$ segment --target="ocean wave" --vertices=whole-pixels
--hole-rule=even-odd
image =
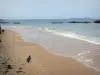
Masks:
[[[97,60],[100,60],[98,59],[94,59],[97,57],[94,55],[99,55],[98,58],[100,55],[96,49],[96,51],[94,50],[89,51],[91,50],[87,50],[87,51],[80,53],[75,57],[73,57],[74,59],[80,62],[81,62],[88,67],[100,72],[100,67],[98,66],[99,64],[98,65]],[[94,53],[95,52],[97,53]],[[93,57],[94,57],[94,58],[93,59]]]
[[[78,34],[73,32],[65,31],[61,31],[56,29],[54,30],[51,28],[38,28],[38,29],[43,31],[50,32],[53,34],[59,35],[65,37],[73,38],[86,41],[94,44],[100,45],[100,38],[95,37],[91,36],[87,36]]]

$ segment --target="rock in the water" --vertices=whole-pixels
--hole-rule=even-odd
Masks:
[[[96,20],[96,21],[93,22],[95,23],[100,23],[100,20]]]

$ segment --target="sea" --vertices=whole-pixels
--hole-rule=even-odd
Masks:
[[[79,50],[74,51],[76,50],[70,51],[72,50],[66,50],[67,45],[66,44],[67,41],[65,40],[68,38],[76,39],[78,40],[82,40],[95,45],[100,46],[100,24],[92,23],[69,23],[65,20],[7,20],[11,22],[10,24],[1,24],[2,28],[7,29],[11,29],[11,30],[19,32],[24,40],[24,41],[29,42],[35,43],[39,44],[48,51],[50,51],[58,55],[69,57],[70,57],[77,60],[77,61],[81,62],[88,67],[89,67],[95,70],[100,72],[100,48],[91,50],[81,50],[81,48],[79,52]],[[57,21],[62,21],[65,23],[58,24],[60,23],[52,24],[52,21],[56,22]],[[11,23],[13,22],[16,21],[20,22],[20,24],[15,24]]]

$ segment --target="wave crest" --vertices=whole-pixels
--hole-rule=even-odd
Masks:
[[[59,35],[65,37],[73,38],[86,41],[91,43],[100,45],[100,38],[89,36],[81,35],[73,32],[65,31],[56,30],[55,28],[55,30],[51,28],[38,28],[38,29],[43,31],[50,32],[53,34]]]

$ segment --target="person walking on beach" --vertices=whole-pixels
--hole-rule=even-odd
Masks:
[[[26,59],[28,63],[31,61],[31,55],[29,55],[27,59]]]
[[[1,24],[0,27],[0,42],[2,42],[1,39]]]
[[[0,35],[1,33],[1,24],[0,26]]]

